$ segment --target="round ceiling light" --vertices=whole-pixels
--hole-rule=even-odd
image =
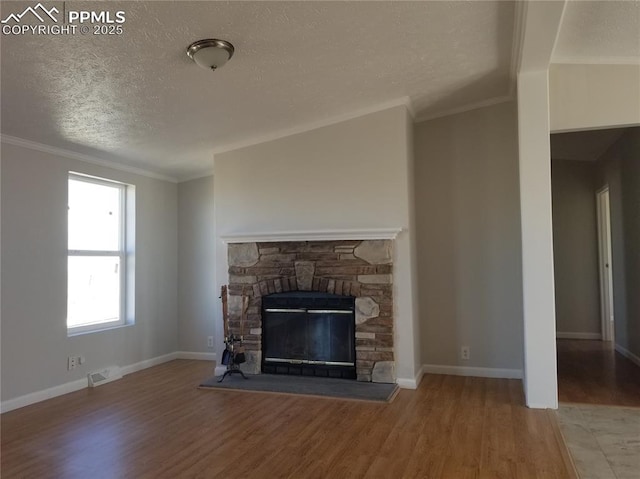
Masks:
[[[198,65],[206,69],[215,70],[223,66],[234,54],[234,46],[229,42],[224,40],[214,39],[204,39],[192,43],[186,50],[187,55]]]

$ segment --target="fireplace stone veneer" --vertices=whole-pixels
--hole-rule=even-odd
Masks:
[[[250,298],[247,319],[243,327],[244,340],[247,362],[241,366],[246,373],[260,374],[262,355],[262,297],[270,294],[293,291],[314,291],[355,297],[356,312],[355,319],[356,374],[359,381],[395,383],[393,324],[393,245],[391,240],[338,240],[334,241],[302,241],[233,243],[228,245],[229,285],[229,327],[232,334],[241,334],[241,309],[243,292]]]

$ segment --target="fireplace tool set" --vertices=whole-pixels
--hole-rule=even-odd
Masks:
[[[240,374],[244,379],[248,379],[240,368],[240,364],[247,362],[243,344],[244,322],[248,308],[249,297],[245,295],[243,289],[240,324],[240,335],[229,334],[229,329],[228,306],[227,302],[228,296],[227,285],[221,287],[221,295],[223,314],[223,320],[225,340],[225,348],[222,355],[221,363],[227,367],[227,369],[217,382],[222,382],[224,378],[232,374]]]

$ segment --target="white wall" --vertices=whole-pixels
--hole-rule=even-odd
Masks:
[[[579,65],[553,64],[549,70],[550,127],[553,132],[635,125],[640,124],[640,65]]]
[[[394,292],[396,301],[396,363],[398,378],[414,380],[418,367],[415,354],[414,321],[411,242],[413,234],[410,215],[410,143],[406,107],[400,106],[354,119],[276,140],[216,155],[214,177],[216,244],[217,288],[228,281],[226,247],[219,238],[229,234],[293,231],[344,230],[399,227],[404,229],[395,242]],[[221,342],[220,314],[217,310],[217,344]]]
[[[213,310],[220,308],[219,293],[215,290],[214,213],[213,208],[214,202],[213,177],[210,176],[178,184],[178,321],[179,345],[180,351],[212,353],[215,348],[207,348],[207,337],[214,335]]]
[[[527,406],[534,408],[558,408],[555,328],[555,307],[553,261],[549,118],[549,87],[547,70],[520,72],[517,79],[518,115],[518,133],[522,254],[524,337],[524,387]]]
[[[420,320],[421,316],[419,295],[418,256],[418,241],[416,193],[416,184],[415,177],[416,173],[415,154],[415,145],[414,126],[413,119],[407,110],[405,117],[406,125],[406,149],[408,157],[408,167],[407,171],[408,187],[409,223],[410,246],[411,269],[410,282],[412,301],[411,305],[413,313],[413,341],[414,355],[413,360],[419,369],[415,374],[421,376],[422,370],[422,356],[421,347],[422,339],[420,334],[422,326]],[[422,378],[416,377],[416,383]]]
[[[415,126],[417,242],[417,256],[422,339],[422,361],[429,365],[521,370],[523,366],[521,249],[518,178],[517,115],[515,102],[511,102],[420,123]],[[460,349],[463,345],[471,347],[471,359],[460,360]]]
[[[586,337],[601,334],[600,317],[596,204],[595,196],[596,188],[596,163],[588,161],[574,161],[552,160],[553,237],[556,313],[556,331],[565,336],[569,333],[580,333],[576,337]]]
[[[173,352],[177,349],[177,306],[176,289],[177,261],[177,196],[175,184],[2,143],[1,227],[2,239],[1,305],[2,313],[2,401],[85,378],[87,372],[111,365],[125,366]],[[110,178],[136,186],[136,320],[135,325],[97,333],[67,337],[66,321],[67,215],[67,174],[69,170]],[[88,361],[71,372],[66,370],[68,355],[84,355]]]

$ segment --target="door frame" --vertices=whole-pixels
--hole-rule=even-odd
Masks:
[[[610,211],[610,203],[609,188],[608,184],[596,191],[597,227],[597,231],[599,266],[600,299],[601,319],[601,333],[603,341],[614,341],[615,330],[614,323],[613,283],[612,274],[611,230]]]

